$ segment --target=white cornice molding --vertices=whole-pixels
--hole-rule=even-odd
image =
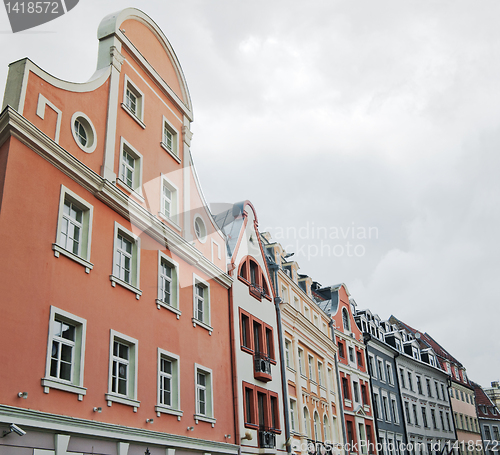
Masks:
[[[10,137],[14,137],[49,162],[119,214],[141,231],[145,233],[190,264],[195,265],[210,278],[227,288],[231,287],[233,280],[230,276],[203,256],[204,255],[172,229],[110,182],[100,176],[56,143],[8,105],[0,115],[0,147]]]
[[[99,438],[106,438],[137,443],[144,443],[164,445],[181,449],[199,450],[224,454],[238,454],[238,446],[231,444],[214,441],[192,438],[158,431],[154,431],[120,425],[53,414],[33,410],[0,405],[0,422],[7,423],[14,421],[21,426],[29,427],[37,429],[82,435]]]

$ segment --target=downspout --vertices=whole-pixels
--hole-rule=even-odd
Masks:
[[[366,347],[366,356],[369,375],[370,393],[371,398],[372,406],[371,406],[376,437],[375,446],[376,447],[379,440],[379,430],[377,421],[377,417],[375,414],[375,400],[373,394],[372,372],[370,370],[370,365],[368,353],[368,343],[373,337],[368,333],[363,333],[363,341]]]
[[[232,285],[228,290],[229,312],[229,323],[231,354],[231,373],[232,377],[233,399],[234,431],[235,438],[234,443],[238,445],[239,453],[241,453],[241,443],[239,429],[239,416],[238,393],[238,386],[236,362],[236,353],[233,320],[233,308]]]
[[[345,420],[343,409],[343,403],[344,399],[342,394],[340,377],[339,372],[338,365],[337,352],[334,356],[335,364],[335,368],[337,380],[337,384],[339,400],[339,406],[341,417],[343,439],[344,443],[343,445],[344,453],[348,443],[346,435]],[[329,324],[331,331],[332,339],[335,344],[335,336],[333,322],[330,318]]]
[[[409,440],[407,426],[407,416],[404,408],[404,404],[399,380],[399,373],[398,366],[396,360],[398,356],[399,358],[399,352],[395,352],[394,358],[394,362],[395,370],[394,374],[396,378],[396,383],[398,390],[401,405],[402,409],[402,416],[404,431],[404,435],[406,440],[405,442],[408,446]],[[409,409],[408,407],[408,411],[409,413]]]
[[[276,296],[274,300],[277,318],[278,337],[280,353],[280,360],[283,395],[284,399],[284,406],[285,434],[286,442],[285,442],[287,453],[291,453],[291,439],[289,417],[289,409],[288,402],[289,402],[287,385],[285,357],[284,353],[282,324],[280,307],[281,299],[278,293],[278,284],[277,280],[278,266],[277,264],[269,264],[269,268],[273,273],[273,279]]]

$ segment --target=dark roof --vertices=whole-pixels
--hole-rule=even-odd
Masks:
[[[491,419],[500,420],[500,413],[499,411],[489,397],[484,391],[479,384],[470,381],[474,389],[477,412],[478,417]],[[493,414],[492,410],[495,410],[496,414]]]

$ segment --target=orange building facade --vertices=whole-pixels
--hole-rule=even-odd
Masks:
[[[226,238],[212,218],[202,194],[190,154],[192,107],[187,85],[179,63],[165,35],[149,17],[133,8],[105,17],[98,30],[99,48],[97,71],[89,82],[77,85],[54,78],[27,59],[11,63],[0,121],[0,268],[1,303],[0,338],[0,433],[7,432],[0,440],[0,453],[8,455],[50,455],[99,453],[112,455],[221,453],[236,454],[233,400],[228,390],[232,390],[228,292],[233,280],[227,273]],[[27,433],[22,437],[8,430],[13,423]]]

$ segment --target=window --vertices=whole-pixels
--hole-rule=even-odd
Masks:
[[[158,294],[156,302],[158,310],[161,307],[166,308],[173,312],[177,315],[178,320],[182,312],[179,309],[179,301],[178,297],[179,293],[178,288],[178,264],[170,258],[160,251],[158,253]]]
[[[440,410],[439,412],[441,424],[441,428],[444,430],[446,430],[444,419],[444,416],[443,411]]]
[[[309,380],[313,381],[315,380],[314,373],[314,366],[313,368],[314,359],[313,357],[309,355],[308,358]]]
[[[309,413],[307,407],[304,407],[303,410],[304,421],[305,427],[305,431],[308,438],[312,437],[311,436],[311,425]]]
[[[367,392],[366,385],[362,384],[361,385],[361,391],[362,401],[363,405],[369,405],[368,399],[367,396]]]
[[[378,359],[377,360],[378,372],[379,378],[381,381],[385,381],[385,378],[383,368],[383,364],[382,360]]]
[[[285,342],[285,352],[286,366],[289,368],[293,368],[293,360],[291,352],[291,341],[290,341],[286,339]]]
[[[130,80],[127,75],[125,75],[124,92],[122,107],[144,128],[146,126],[143,124],[144,102],[144,98],[142,93]]]
[[[412,404],[413,415],[414,419],[414,424],[418,426],[418,419],[417,410],[417,406],[416,404]]]
[[[349,358],[351,362],[352,362],[356,361],[354,359],[354,349],[351,347],[348,348],[349,352]]]
[[[449,412],[446,412],[446,417],[447,427],[449,431],[453,431],[452,430],[450,422],[450,416]]]
[[[165,413],[177,415],[179,420],[183,413],[180,409],[180,378],[179,357],[176,355],[158,348],[158,373],[157,396],[157,404],[155,408],[156,414]]]
[[[401,385],[403,388],[407,388],[406,387],[405,379],[404,370],[400,368],[399,370],[401,382]]]
[[[413,387],[412,374],[411,372],[408,372],[408,383],[410,391],[414,391]]]
[[[427,394],[430,397],[432,397],[431,385],[430,380],[426,378]]]
[[[289,402],[290,404],[290,423],[291,431],[296,431],[296,401],[292,399],[291,398]]]
[[[484,425],[484,429],[485,439],[487,440],[491,440],[491,434],[490,427],[488,425]]]
[[[359,389],[359,387],[358,382],[354,381],[353,383],[354,401],[358,403],[360,402]]]
[[[310,317],[310,312],[308,307],[304,304],[304,315],[309,321]]]
[[[324,441],[329,441],[331,440],[330,436],[329,425],[328,416],[326,415],[324,415],[323,422],[323,433],[324,437],[323,438]]]
[[[357,358],[357,362],[359,367],[363,367],[362,354],[360,351],[356,351]]]
[[[339,341],[338,344],[339,355],[341,358],[345,358],[344,345],[343,343]]]
[[[395,399],[391,397],[391,407],[393,418],[395,423],[399,423],[399,418],[397,408],[397,403]]]
[[[421,381],[421,377],[417,375],[416,374],[417,389],[418,393],[422,395],[423,394]]]
[[[195,379],[196,413],[194,416],[196,424],[200,420],[210,422],[214,427],[216,420],[213,416],[213,405],[212,382],[212,370],[197,364],[195,364]]]
[[[78,147],[86,153],[90,153],[94,152],[97,144],[96,136],[96,132],[94,127],[89,117],[81,112],[75,112],[72,117],[71,121],[73,137]]]
[[[111,330],[110,335],[109,369],[108,384],[108,393],[104,396],[110,406],[115,402],[131,406],[133,406],[135,413],[140,404],[137,400],[137,376],[138,354],[138,341],[135,339]]]
[[[387,380],[389,384],[393,385],[394,381],[393,379],[392,368],[390,364],[388,363],[386,363]]]
[[[279,413],[278,394],[249,383],[243,382],[244,394],[244,414],[245,426],[249,428],[263,428],[278,433],[280,428]],[[295,426],[295,400],[290,399],[290,414],[294,421],[293,425]]]
[[[350,325],[349,314],[346,308],[343,308],[342,313],[343,326],[346,331],[350,331]]]
[[[245,426],[252,425],[256,425],[255,414],[255,406],[254,401],[255,397],[254,390],[253,386],[243,383],[244,393],[244,414]]]
[[[428,426],[427,419],[426,408],[422,406],[421,409],[422,418],[423,422],[423,425],[426,429]]]
[[[436,418],[435,411],[434,409],[431,409],[431,422],[432,420],[433,429],[438,429],[437,424]]]
[[[436,393],[436,397],[439,399],[440,399],[439,390],[439,386],[437,381],[434,381],[435,389]]]
[[[271,300],[271,295],[269,289],[267,278],[266,279],[267,274],[258,264],[255,259],[250,256],[246,256],[241,262],[239,267],[238,278],[246,284],[249,285],[249,293],[254,297],[260,301],[264,297],[269,300]]]
[[[316,441],[320,441],[322,440],[321,433],[321,426],[318,412],[314,412],[314,417],[313,421],[314,427],[314,437]]]
[[[318,361],[317,365],[318,367],[318,384],[321,386],[323,386],[323,365],[322,363]]]
[[[162,139],[161,146],[178,162],[180,162],[179,156],[178,143],[178,132],[166,118],[167,117],[163,116],[163,120]]]
[[[409,402],[405,401],[404,404],[406,418],[406,422],[409,424],[411,424],[411,420],[409,406]]]
[[[177,229],[181,229],[178,225],[178,188],[162,174],[161,183],[161,205],[159,215],[160,218],[174,225]]]
[[[391,419],[391,417],[388,405],[388,398],[385,396],[382,397],[384,411],[385,419],[385,420],[390,421]]]
[[[120,187],[130,192],[138,199],[143,202],[144,200],[142,193],[142,163],[143,159],[142,155],[123,138],[121,138],[121,146],[120,165],[118,178],[116,182]]]
[[[139,288],[140,266],[140,238],[138,237],[115,222],[113,274],[109,277],[113,287],[118,284],[130,290],[136,294],[138,300],[142,292]]]
[[[378,419],[382,419],[383,418],[381,412],[379,394],[377,393],[375,393],[373,394],[374,398],[374,407],[375,415]]]
[[[94,267],[90,262],[91,242],[93,211],[93,207],[81,198],[67,188],[61,185],[58,220],[57,226],[56,241],[52,246],[56,258],[61,254],[79,263],[85,267],[86,274]]]
[[[348,382],[347,378],[343,377],[342,380],[342,388],[344,396],[344,399],[349,400],[350,400],[350,396]]]
[[[78,394],[78,399],[82,401],[87,389],[83,387],[85,346],[86,332],[86,320],[78,317],[52,306],[51,305],[50,310],[49,329],[45,375],[41,382],[45,393],[49,393],[50,388],[62,390]]]
[[[497,426],[492,426],[493,431],[494,439],[498,441],[500,438],[499,427]]]
[[[300,347],[298,350],[299,369],[300,374],[303,375],[304,375],[304,366],[303,364],[304,360],[303,356],[304,357],[303,351]]]
[[[376,378],[377,377],[376,372],[374,366],[374,358],[371,354],[370,356],[369,354],[368,359],[369,373]]]
[[[197,214],[194,218],[194,229],[196,236],[201,243],[205,243],[207,236],[207,232],[205,224],[202,218],[198,215]]]
[[[194,328],[198,325],[208,330],[211,336],[213,329],[210,325],[211,321],[210,308],[210,290],[209,283],[202,280],[193,274],[193,316],[192,320]]]

